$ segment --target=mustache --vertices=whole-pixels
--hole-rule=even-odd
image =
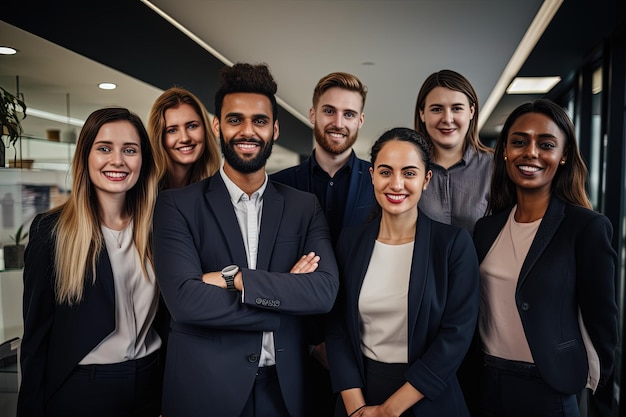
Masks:
[[[264,143],[262,140],[255,138],[234,138],[229,141],[230,146],[235,146],[236,144],[243,143],[253,143],[263,147]]]

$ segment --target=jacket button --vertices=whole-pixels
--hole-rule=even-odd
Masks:
[[[528,303],[527,302],[523,302],[521,305],[521,309],[524,311],[530,310],[529,309],[530,307]]]
[[[257,362],[259,360],[259,356],[256,354],[250,354],[247,358],[247,360],[251,363]]]

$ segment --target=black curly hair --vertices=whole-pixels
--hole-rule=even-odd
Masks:
[[[265,95],[270,100],[272,107],[272,114],[274,121],[278,119],[278,108],[275,96],[277,89],[277,85],[272,76],[268,65],[263,63],[254,65],[246,63],[237,63],[230,67],[224,67],[220,70],[221,84],[215,96],[215,114],[219,119],[221,116],[221,110],[224,98],[227,94],[234,93],[255,93]]]

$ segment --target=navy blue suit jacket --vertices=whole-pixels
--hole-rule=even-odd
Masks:
[[[346,197],[346,205],[343,220],[343,228],[359,225],[368,221],[373,209],[376,204],[372,182],[369,170],[371,163],[357,158],[356,158],[351,174],[348,194]],[[270,178],[274,181],[282,183],[304,191],[312,192],[312,157],[309,157],[299,165],[285,169],[271,175]]]
[[[274,332],[277,371],[282,394],[290,414],[295,417],[305,415],[306,391],[304,373],[305,359],[308,355],[306,337],[302,324],[305,315],[325,313],[331,309],[338,289],[338,273],[326,220],[314,195],[269,181],[264,193],[256,270],[248,269],[244,243],[232,202],[221,176],[217,175],[184,188],[164,191],[158,196],[154,218],[155,269],[162,294],[172,318],[167,351],[163,399],[163,415],[169,417],[218,416],[222,417],[239,416],[253,387],[261,350],[263,331]],[[203,282],[202,273],[218,271],[231,264],[239,265],[243,272],[244,296]],[[293,275],[288,272],[298,259],[311,250],[320,256],[319,268],[313,273]]]
[[[408,369],[405,374],[406,380],[426,396],[412,408],[414,415],[451,416],[469,416],[455,373],[466,353],[472,339],[477,319],[479,300],[479,279],[477,258],[469,233],[464,229],[433,221],[421,212],[418,217],[409,282],[408,305]],[[338,298],[327,325],[326,344],[333,390],[338,391],[356,387],[362,388],[366,385],[361,347],[361,336],[358,300],[364,277],[367,271],[379,229],[380,217],[369,224],[344,231],[340,237],[337,248],[337,255],[341,273],[341,284]]]
[[[33,417],[45,415],[45,404],[60,387],[79,362],[115,329],[115,297],[113,273],[105,246],[97,260],[96,271],[97,278],[94,283],[91,272],[86,276],[83,300],[72,306],[57,304],[55,300],[54,281],[54,249],[55,241],[52,232],[60,214],[56,212],[50,215],[40,214],[33,220],[25,253],[23,310],[24,322],[24,333],[21,345],[21,364],[22,378],[18,402],[18,416]]]
[[[587,382],[588,368],[587,356],[578,321],[579,308],[585,325],[600,360],[601,375],[600,384],[604,383],[612,371],[615,348],[617,344],[617,309],[615,295],[615,287],[617,256],[611,245],[612,226],[605,216],[587,209],[566,203],[553,196],[523,264],[518,280],[515,297],[516,305],[535,364],[544,380],[554,389],[563,393],[572,394],[580,392]],[[480,219],[475,226],[474,237],[479,261],[482,262],[507,220],[511,210],[505,210],[497,214]]]

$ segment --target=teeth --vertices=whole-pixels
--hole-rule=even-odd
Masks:
[[[406,196],[404,195],[395,195],[387,194],[387,197],[392,200],[399,201],[400,201],[404,200]]]
[[[523,171],[534,172],[536,172],[540,170],[540,168],[532,166],[519,166],[518,168]]]
[[[123,178],[127,176],[127,174],[126,173],[116,172],[105,172],[104,174],[109,177],[118,178]]]
[[[253,149],[257,147],[257,145],[255,144],[247,144],[241,143],[236,145],[238,146],[237,147],[245,149]]]
[[[329,132],[329,134],[331,137],[338,138],[342,138],[346,135],[340,134],[342,133]]]
[[[188,151],[193,149],[193,146],[186,146],[178,148],[180,151]]]

